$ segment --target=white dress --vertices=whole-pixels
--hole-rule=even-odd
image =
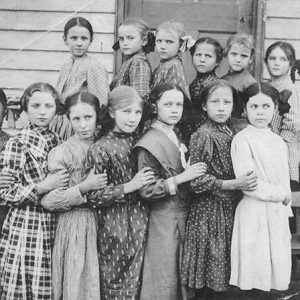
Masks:
[[[290,206],[284,206],[282,202],[287,194],[291,193],[289,183],[289,173],[287,148],[282,138],[274,133],[269,128],[261,129],[249,125],[233,138],[231,150],[232,161],[236,177],[254,169],[258,177],[256,190],[252,192],[244,192],[243,198],[236,209],[231,248],[231,273],[230,284],[245,290],[254,288],[267,291],[271,289],[286,290],[290,282],[291,268],[291,237],[288,219],[292,214]]]

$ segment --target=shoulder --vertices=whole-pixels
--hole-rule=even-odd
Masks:
[[[206,124],[204,124],[201,126],[192,134],[191,139],[192,140],[195,142],[196,141],[203,141],[210,140],[212,136],[212,128]]]
[[[89,68],[87,69],[92,70],[94,70],[100,72],[102,72],[106,74],[107,72],[107,71],[104,66],[100,63],[100,61],[95,58],[88,56],[87,57],[88,64]]]

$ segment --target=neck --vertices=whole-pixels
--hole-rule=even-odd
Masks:
[[[276,76],[270,75],[271,76],[271,80],[274,81],[283,81],[287,79],[291,79],[290,74],[291,74],[291,70],[290,69],[287,73],[280,76]]]
[[[171,125],[164,122],[158,119],[156,119],[155,124],[160,127],[168,131],[169,131],[173,130],[174,126],[175,125]]]

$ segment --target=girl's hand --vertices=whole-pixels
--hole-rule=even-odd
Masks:
[[[289,192],[287,192],[286,196],[283,202],[282,201],[283,205],[287,206],[292,200],[292,194]]]
[[[181,184],[186,182],[191,181],[205,174],[207,167],[207,165],[206,164],[202,162],[199,162],[192,165],[188,165],[184,172],[183,172],[175,177],[177,184]]]
[[[257,177],[253,169],[252,171],[248,171],[236,179],[237,183],[237,187],[236,188],[241,190],[248,191],[253,191],[256,189],[257,185]]]
[[[84,181],[79,184],[79,188],[81,193],[83,194],[89,192],[89,191],[93,191],[101,189],[104,189],[107,185],[107,174],[105,173],[99,174],[95,174],[94,171],[95,171],[94,168],[93,168],[88,175]]]
[[[145,167],[139,171],[132,179],[131,181],[125,184],[124,185],[124,193],[126,194],[139,190],[146,185],[150,183],[155,179],[154,173],[151,169],[150,167]]]
[[[13,176],[6,173],[2,173],[1,175],[0,173],[0,188],[3,188],[8,187],[14,184],[15,180]]]
[[[36,185],[38,195],[39,194],[43,194],[53,190],[57,188],[66,188],[68,185],[70,177],[67,171],[68,170],[61,170],[53,174],[49,174],[45,179]]]

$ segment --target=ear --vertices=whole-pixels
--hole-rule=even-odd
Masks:
[[[145,36],[142,38],[143,42],[142,45],[145,46],[146,46],[148,42],[148,38],[149,37]]]
[[[246,116],[248,116],[247,113],[246,107],[244,107],[243,111]]]
[[[250,65],[253,61],[253,53],[250,58],[249,63]]]
[[[203,111],[207,111],[207,107],[205,102],[203,105],[202,103],[202,107]]]
[[[110,116],[113,120],[115,117],[115,113],[110,107],[108,111]]]
[[[68,46],[67,39],[64,34],[62,37],[62,38],[66,45]]]

